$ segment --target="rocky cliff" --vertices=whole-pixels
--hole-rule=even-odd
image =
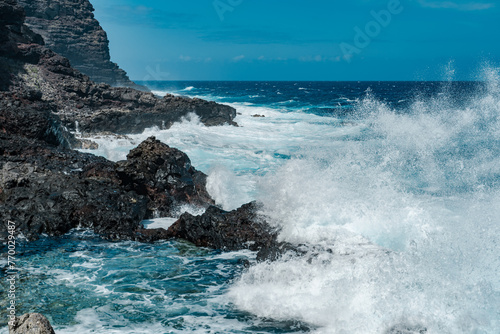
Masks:
[[[120,69],[117,64],[110,61],[109,42],[106,33],[95,18],[93,13],[94,9],[91,3],[87,0],[18,0],[19,4],[24,7],[26,14],[26,25],[43,37],[46,47],[69,59],[72,66],[88,76],[97,83],[104,83],[114,86],[121,86],[144,89],[131,81],[124,70]]]
[[[5,241],[9,234],[7,220],[16,223],[16,232],[35,240],[40,234],[61,235],[76,227],[91,228],[97,233],[113,238],[141,239],[140,222],[158,212],[167,213],[173,211],[174,206],[188,203],[205,207],[213,203],[205,189],[205,175],[192,167],[188,158],[181,152],[152,139],[135,149],[127,161],[116,164],[102,158],[72,150],[78,141],[64,124],[71,128],[78,121],[86,131],[138,132],[151,125],[168,125],[191,112],[196,114],[207,124],[231,123],[236,112],[233,108],[197,99],[176,98],[171,96],[159,100],[153,94],[128,88],[113,88],[106,84],[97,84],[71,66],[68,60],[42,45],[43,39],[23,24],[25,16],[23,9],[15,0],[0,0],[0,218],[0,241]],[[147,173],[151,170],[156,170],[155,175]]]
[[[14,1],[2,1],[2,9],[0,20],[0,90],[6,91],[23,96],[28,95],[50,104],[52,110],[68,129],[74,130],[78,122],[81,132],[97,132],[108,131],[116,133],[138,133],[149,127],[155,126],[167,128],[190,113],[197,114],[205,125],[235,124],[232,120],[236,115],[234,108],[211,102],[168,95],[161,100],[151,93],[139,91],[131,88],[113,87],[107,84],[98,84],[71,66],[69,60],[43,45],[43,38],[29,29],[23,22],[25,16],[22,8]]]

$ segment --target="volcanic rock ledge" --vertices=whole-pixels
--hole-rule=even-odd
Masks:
[[[207,207],[213,203],[205,188],[205,175],[193,168],[185,154],[151,138],[144,142],[129,155],[129,160],[116,164],[100,157],[50,145],[46,142],[13,135],[0,134],[0,216],[15,223],[17,233],[21,233],[30,240],[36,239],[43,233],[56,236],[67,233],[70,229],[78,227],[92,229],[97,233],[111,239],[142,239],[135,232],[141,228],[141,221],[159,212],[168,216],[177,205],[188,203],[202,207]],[[0,237],[5,241],[8,235],[6,223],[0,226]]]

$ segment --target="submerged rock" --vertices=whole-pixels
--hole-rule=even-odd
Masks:
[[[13,325],[9,325],[9,333],[12,334],[55,334],[55,333],[50,323],[46,317],[41,314],[37,313],[27,313],[20,317],[16,317]]]
[[[428,332],[426,327],[419,325],[398,324],[398,325],[393,326],[387,330],[384,334],[425,334]]]

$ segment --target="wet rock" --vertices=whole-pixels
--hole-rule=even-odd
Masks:
[[[163,228],[149,229],[145,229],[141,227],[136,232],[136,236],[135,240],[142,242],[149,242],[149,243],[161,240],[167,240],[172,238],[168,231]]]
[[[75,145],[77,141],[73,135],[63,128],[57,116],[53,114],[54,107],[49,104],[42,102],[36,92],[28,91],[24,91],[12,96],[12,95],[0,92],[0,132],[16,135],[21,135],[28,138],[37,139],[41,140],[51,145],[56,146],[69,147]]]
[[[393,326],[387,330],[384,334],[425,334],[428,332],[426,327],[419,325],[398,324],[398,325]]]
[[[264,244],[258,251],[257,256],[257,261],[261,262],[264,261],[276,261],[286,253],[291,252],[295,255],[301,256],[305,254],[305,251],[301,250],[300,246],[297,246],[287,242],[279,242],[275,240],[273,242]]]
[[[127,190],[120,186],[120,181],[114,172],[114,164],[101,158],[72,151],[43,145],[36,141],[17,137],[10,137],[3,141],[0,135],[0,144],[6,144],[0,157],[0,216],[16,223],[16,232],[21,233],[30,240],[36,239],[43,233],[56,236],[67,233],[70,229],[78,227],[91,229],[97,233],[111,239],[132,239],[134,232],[140,225],[146,214],[148,199],[132,191]],[[3,223],[0,227],[0,236],[4,241],[7,236],[6,228]]]
[[[154,137],[150,137],[129,153],[126,161],[117,162],[117,172],[125,188],[146,196],[150,199],[147,218],[152,218],[160,216],[171,216],[177,206],[183,204],[191,204],[202,207],[207,207],[214,203],[206,189],[206,175],[193,167],[189,158],[186,154],[159,141]]]
[[[99,148],[99,146],[96,142],[86,139],[77,139],[77,142],[74,146],[73,144],[73,148],[78,149],[84,149],[95,150]]]
[[[46,317],[41,314],[37,313],[30,313],[22,315],[21,317],[16,317],[13,325],[9,325],[9,334],[55,334],[54,330]]]
[[[168,236],[183,239],[193,243],[198,246],[231,251],[244,249],[248,249],[256,251],[265,248],[269,248],[276,244],[277,232],[266,223],[265,218],[258,213],[260,205],[255,202],[251,202],[235,210],[228,212],[214,206],[210,206],[203,215],[195,216],[185,212],[168,230]]]

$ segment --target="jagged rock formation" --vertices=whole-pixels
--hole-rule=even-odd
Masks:
[[[207,204],[215,204],[206,189],[206,175],[193,167],[189,158],[184,152],[169,146],[155,139],[155,137],[149,137],[127,155],[127,160],[118,162],[116,169],[125,189],[134,191],[151,199],[148,206],[148,218],[172,216],[171,210],[179,204],[187,203],[206,208]]]
[[[209,206],[202,215],[194,216],[186,212],[167,230],[161,228],[155,229],[142,229],[138,231],[141,240],[148,241],[164,240],[173,238],[186,240],[198,246],[228,251],[247,249],[257,251],[257,261],[276,260],[288,251],[301,256],[303,252],[298,247],[286,242],[277,241],[279,230],[270,226],[267,222],[265,216],[260,213],[263,204],[255,202],[251,202],[231,211],[225,211],[215,206]]]
[[[174,237],[185,239],[199,246],[232,251],[247,248],[254,250],[258,250],[265,246],[275,242],[277,236],[276,232],[269,228],[263,217],[258,215],[259,205],[255,202],[241,206],[239,209],[228,212],[214,206],[210,206],[203,215],[195,216],[188,213],[184,213],[177,222],[172,225],[168,230],[169,234]]]
[[[117,64],[110,61],[109,42],[106,33],[95,18],[93,13],[94,9],[91,3],[87,0],[17,0],[24,7],[26,14],[26,25],[42,36],[47,47],[70,60],[72,66],[88,76],[97,83],[104,83],[114,86],[122,86],[145,90],[145,87],[138,86],[130,80],[125,71],[119,68]]]

